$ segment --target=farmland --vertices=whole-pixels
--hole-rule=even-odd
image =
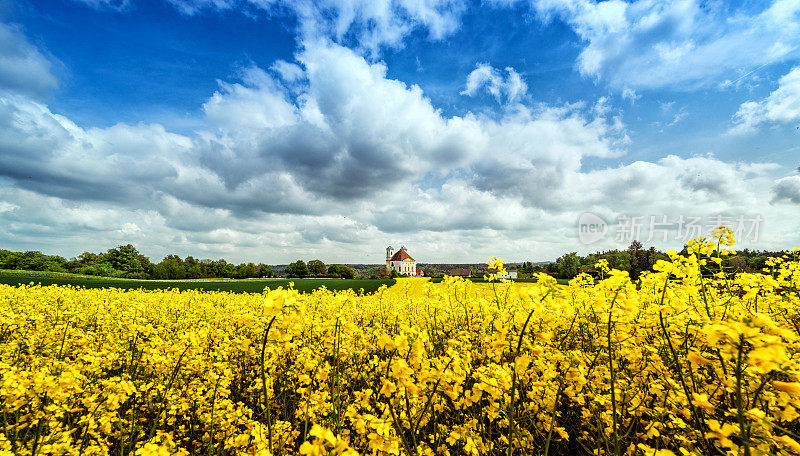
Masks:
[[[701,267],[720,263],[731,240],[725,232],[714,242],[689,243],[686,256],[673,252],[637,282],[599,262],[600,282],[582,274],[565,286],[542,274],[537,282],[472,282],[453,277],[436,284],[421,278],[399,279],[396,284],[367,295],[323,289],[303,294],[285,287],[258,294],[235,294],[195,290],[89,289],[54,286],[0,286],[0,398],[3,408],[0,450],[7,454],[266,455],[304,454],[455,455],[601,454],[612,455],[788,455],[800,453],[800,362],[800,250],[771,261],[769,273],[703,274]]]
[[[109,288],[154,290],[167,289],[213,291],[240,293],[260,293],[267,287],[274,289],[281,287],[288,287],[289,283],[293,283],[296,290],[302,292],[310,292],[324,286],[331,290],[353,290],[358,291],[362,289],[367,293],[373,292],[383,285],[390,286],[396,282],[392,279],[380,280],[338,279],[217,279],[183,280],[142,280],[124,279],[52,272],[0,270],[0,284],[13,285],[27,284],[31,283],[45,285],[65,285],[89,288]]]

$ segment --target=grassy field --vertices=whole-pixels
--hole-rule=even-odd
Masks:
[[[373,292],[383,285],[392,286],[396,280],[322,279],[207,279],[185,280],[136,280],[52,272],[32,271],[0,270],[0,284],[16,285],[33,283],[44,285],[69,285],[90,288],[100,288],[143,289],[147,290],[176,288],[181,290],[196,289],[207,291],[223,291],[239,293],[260,293],[266,286],[273,290],[280,286],[287,287],[290,281],[294,283],[295,289],[301,292],[309,292],[324,286],[331,290],[339,290],[352,289],[357,291],[362,289],[367,293]]]

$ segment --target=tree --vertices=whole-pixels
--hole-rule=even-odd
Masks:
[[[285,271],[286,275],[290,277],[307,277],[309,274],[308,266],[306,264],[303,260],[297,260],[297,261],[288,265]]]
[[[259,263],[258,267],[259,269],[259,273],[261,277],[272,277],[274,274],[272,267],[268,265],[262,264],[264,263]]]
[[[628,252],[630,256],[630,268],[629,272],[632,279],[638,278],[641,272],[649,269],[647,258],[648,256],[646,251],[642,249],[642,244],[635,239],[628,248]]]
[[[77,260],[84,266],[91,266],[100,263],[102,260],[100,255],[94,253],[88,252],[84,252],[78,256]]]
[[[251,262],[249,263],[243,263],[237,266],[236,271],[236,278],[242,279],[258,277],[259,273],[257,266]]]
[[[732,257],[727,257],[727,261],[730,269],[735,273],[748,272],[749,266],[745,258],[741,256],[736,256]]]
[[[184,261],[185,277],[189,279],[194,279],[202,277],[202,275],[199,262],[194,258],[192,256],[188,256]]]
[[[335,264],[328,267],[328,274],[337,277],[348,279],[354,278],[355,274],[354,270],[352,268],[339,264]]]
[[[534,272],[534,267],[533,263],[529,261],[526,261],[522,263],[522,264],[519,268],[519,272],[522,273],[526,274],[530,274]]]
[[[761,272],[766,266],[766,262],[769,258],[769,256],[761,254],[748,259],[749,267],[753,270],[757,272]]]
[[[575,277],[578,273],[580,265],[580,260],[575,251],[564,255],[556,260],[556,268],[560,277],[570,279]]]
[[[130,244],[128,244],[111,249],[110,248],[104,256],[105,261],[109,263],[113,269],[126,273],[141,273],[145,271],[139,259],[140,254],[136,248]]]
[[[177,255],[168,255],[159,263],[153,267],[153,277],[159,279],[184,279],[186,276],[186,271],[184,261]]]
[[[0,253],[0,268],[7,269],[32,270],[43,271],[54,271],[61,272],[65,271],[68,264],[67,260],[59,256],[47,255],[37,251],[17,252],[2,250]]]
[[[327,271],[326,265],[319,259],[309,261],[307,265],[309,273],[312,275],[317,276],[325,274]]]

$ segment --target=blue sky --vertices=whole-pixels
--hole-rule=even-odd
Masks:
[[[687,216],[764,218],[757,237],[742,240],[751,248],[786,248],[799,245],[800,197],[800,1],[753,2],[538,0],[325,0],[321,1],[247,0],[0,0],[0,248],[41,250],[69,256],[131,242],[156,259],[167,253],[276,263],[317,257],[327,262],[380,262],[385,244],[407,244],[419,261],[479,261],[495,254],[510,260],[548,260],[568,251],[586,252],[626,245],[612,233],[620,219]],[[608,222],[610,235],[588,246],[578,238],[577,220],[588,211]],[[660,248],[677,248],[682,243],[676,224],[665,240],[649,239]]]

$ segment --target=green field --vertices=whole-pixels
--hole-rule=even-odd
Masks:
[[[383,285],[392,286],[396,280],[324,279],[224,279],[170,280],[138,280],[91,276],[63,273],[31,271],[0,270],[0,284],[16,285],[33,283],[44,285],[69,285],[90,288],[146,289],[147,290],[176,288],[182,290],[195,289],[207,291],[217,291],[259,293],[263,291],[266,286],[272,289],[279,287],[287,287],[290,282],[294,282],[294,288],[301,292],[309,292],[324,286],[331,290],[339,290],[352,289],[356,291],[363,289],[365,293],[373,292]]]

